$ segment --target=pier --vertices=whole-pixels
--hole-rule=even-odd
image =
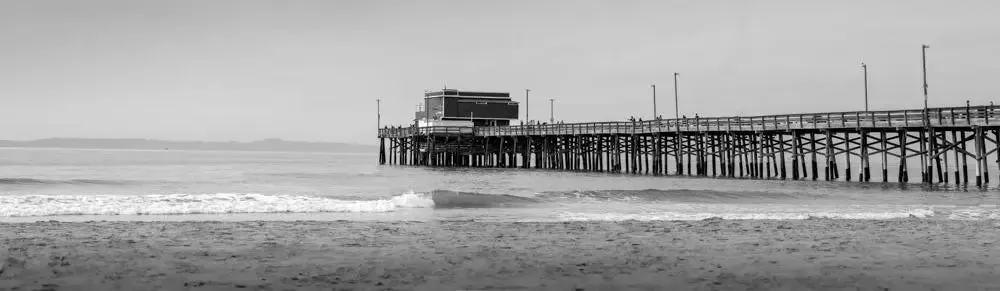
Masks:
[[[1000,167],[1000,125],[999,106],[967,106],[904,110],[837,112],[735,117],[707,117],[657,120],[497,126],[411,126],[379,129],[380,149],[379,164],[448,167],[526,168],[669,176],[689,176],[769,179],[910,182],[910,163],[918,163],[920,182],[986,185],[990,182],[989,163],[994,162]],[[889,165],[896,167],[894,178],[889,175]]]

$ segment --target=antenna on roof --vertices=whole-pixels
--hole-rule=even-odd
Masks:
[[[444,85],[444,90],[447,90],[447,83],[445,80]]]

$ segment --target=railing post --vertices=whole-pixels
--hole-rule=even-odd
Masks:
[[[971,125],[971,110],[967,101],[966,112],[967,125]]]
[[[983,107],[983,114],[987,115],[986,116],[985,120],[986,124],[990,124],[990,111],[987,107]]]

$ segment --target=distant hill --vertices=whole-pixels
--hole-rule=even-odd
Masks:
[[[199,150],[248,151],[282,151],[315,152],[369,153],[374,153],[378,150],[376,146],[341,143],[286,141],[278,139],[267,139],[251,142],[213,142],[191,141],[168,141],[148,139],[96,139],[74,138],[52,138],[27,141],[18,141],[0,140],[0,147],[62,148],[109,149],[146,149]]]

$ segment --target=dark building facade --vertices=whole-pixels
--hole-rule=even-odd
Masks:
[[[508,125],[519,117],[519,103],[512,100],[509,93],[501,92],[464,91],[456,89],[444,89],[444,90],[425,93],[423,111],[416,112],[415,120],[471,120],[475,126]]]

